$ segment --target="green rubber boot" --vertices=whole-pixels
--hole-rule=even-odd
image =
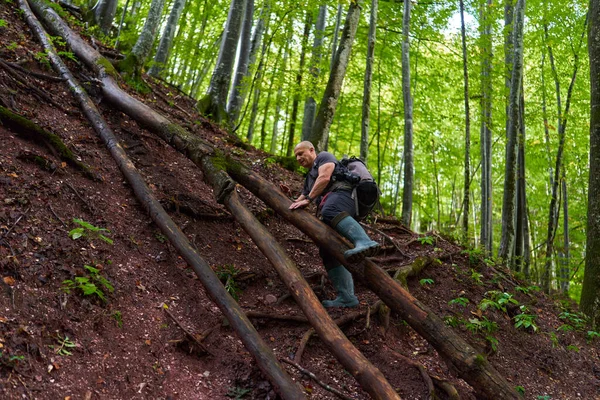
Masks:
[[[357,263],[361,261],[366,257],[372,257],[376,255],[379,250],[380,246],[376,241],[371,240],[364,230],[356,220],[350,216],[346,216],[338,222],[335,226],[336,231],[348,239],[354,244],[354,248],[347,251],[343,255],[348,262]]]
[[[360,303],[354,293],[354,285],[351,273],[344,267],[340,265],[327,271],[329,277],[338,294],[334,300],[326,300],[322,302],[323,306],[327,308],[334,307],[355,307]]]

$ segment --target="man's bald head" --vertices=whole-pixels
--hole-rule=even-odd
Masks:
[[[309,141],[302,141],[295,146],[294,151],[301,148],[310,150],[311,149],[315,149],[313,144]]]
[[[310,141],[302,141],[296,145],[294,149],[294,153],[296,157],[296,159],[300,165],[306,168],[311,168],[317,155],[315,149],[313,145]]]

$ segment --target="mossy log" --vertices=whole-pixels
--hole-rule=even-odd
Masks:
[[[237,181],[244,185],[268,205],[310,237],[320,246],[327,248],[339,261],[345,265],[372,290],[393,310],[397,312],[420,334],[433,345],[443,358],[457,371],[458,375],[470,384],[475,390],[480,398],[497,400],[518,399],[519,396],[509,383],[494,369],[484,356],[480,355],[464,340],[455,333],[438,317],[409,293],[383,270],[368,259],[357,265],[348,265],[343,256],[343,252],[349,248],[346,242],[333,230],[304,210],[289,211],[290,200],[274,185],[240,164],[223,159],[229,174]],[[31,4],[36,4],[36,12],[52,30],[54,34],[61,35],[77,56],[98,74],[106,98],[121,111],[127,114],[143,126],[157,134],[202,168],[201,157],[213,153],[210,146],[178,125],[173,124],[166,118],[121,90],[118,85],[105,71],[99,54],[74,34],[58,16],[42,4],[40,0],[29,0]]]
[[[78,160],[74,154],[65,144],[60,137],[50,132],[45,130],[38,125],[26,118],[4,107],[0,106],[0,123],[7,128],[16,134],[26,139],[36,141],[40,141],[55,155],[59,157],[70,165],[82,171],[88,178],[99,181],[101,180],[98,174],[94,173],[92,169],[86,164]]]
[[[213,157],[203,157],[203,168],[205,175],[212,184],[215,192],[221,201],[228,209],[275,268],[284,283],[323,342],[345,368],[349,372],[355,377],[365,391],[369,393],[373,399],[396,399],[400,398],[383,375],[346,337],[324,308],[302,275],[294,261],[288,256],[283,248],[270,233],[245,206],[240,199],[236,191],[232,190],[235,185],[226,173],[213,163]]]
[[[152,193],[105,121],[92,101],[75,79],[58,55],[46,33],[28,7],[26,0],[19,0],[19,4],[24,13],[27,22],[38,39],[43,45],[55,70],[67,80],[70,89],[91,124],[103,141],[131,186],[136,196],[154,221],[187,263],[190,265],[206,289],[207,293],[226,317],[246,348],[254,357],[259,367],[273,385],[276,391],[285,399],[306,399],[303,391],[284,370],[268,345],[264,342],[239,305],[228,293],[208,263],[202,258],[179,228],[169,216]]]

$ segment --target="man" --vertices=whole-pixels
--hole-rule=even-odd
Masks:
[[[304,141],[295,146],[294,152],[298,163],[309,170],[301,195],[289,206],[291,210],[307,207],[313,201],[319,206],[322,220],[348,239],[354,244],[354,248],[345,252],[344,256],[349,262],[356,263],[367,257],[375,255],[379,248],[379,244],[371,240],[360,225],[353,217],[356,213],[356,204],[352,196],[352,185],[342,180],[333,179],[336,174],[336,166],[339,171],[337,159],[330,153],[324,151],[317,154],[312,142]],[[324,307],[354,307],[358,305],[358,300],[354,293],[354,286],[351,273],[324,249],[320,248],[320,254],[329,277],[338,293],[336,299],[323,301]]]

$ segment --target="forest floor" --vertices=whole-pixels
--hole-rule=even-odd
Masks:
[[[35,42],[13,3],[0,2],[0,20],[7,22],[0,29],[0,103],[61,137],[83,162],[91,166],[101,180],[92,180],[48,150],[41,139],[29,141],[0,125],[0,397],[4,399],[216,399],[223,398],[272,399],[277,396],[194,274],[145,213],[104,146],[80,112],[64,83],[32,76],[26,70],[52,75],[40,46]],[[417,276],[408,278],[409,291],[489,358],[496,369],[528,399],[600,399],[600,339],[589,338],[573,303],[547,296],[505,270],[433,232],[419,235],[387,220],[370,224],[372,237],[386,245],[376,260],[389,271],[410,265],[420,257],[433,261]],[[126,151],[155,194],[209,264],[237,294],[244,310],[265,314],[251,320],[279,358],[294,358],[308,324],[273,318],[302,315],[273,268],[223,206],[217,204],[198,167],[125,115],[104,103],[88,77],[93,74],[71,59],[68,65],[89,90]],[[452,371],[431,346],[393,312],[388,325],[380,312],[367,319],[364,313],[342,328],[351,341],[380,369],[403,399],[430,399],[427,376],[435,376],[452,384],[464,400],[474,398],[472,389]],[[279,167],[268,154],[257,150],[246,151],[231,145],[226,134],[197,115],[192,100],[167,85],[147,78],[151,92],[137,97],[186,126],[217,147],[240,158],[270,181],[287,186],[296,195],[301,188],[303,177]],[[243,188],[238,189],[246,204],[288,251],[321,299],[334,297],[333,287],[325,281],[316,245]],[[358,400],[369,397],[314,336],[297,362],[311,371],[323,382]],[[307,397],[318,399],[337,398],[294,367],[284,363],[287,372],[305,388]],[[77,240],[68,235],[76,227],[75,217],[108,231],[99,232],[114,241],[111,245],[89,229]],[[65,290],[68,281],[94,283],[104,292],[105,301],[96,294],[85,295],[78,289]],[[359,311],[366,312],[378,299],[358,281]],[[527,308],[535,328],[515,328],[521,305]],[[356,310],[334,309],[329,312],[336,318]],[[100,277],[107,279],[114,291],[102,285]],[[444,391],[437,389],[438,399],[449,398]],[[26,71],[21,71],[2,62],[15,63]],[[193,340],[202,341],[207,353]]]

